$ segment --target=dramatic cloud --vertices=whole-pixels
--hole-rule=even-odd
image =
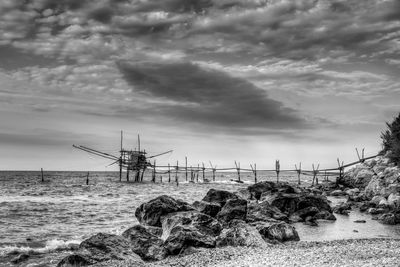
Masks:
[[[242,79],[232,77],[222,72],[209,69],[205,69],[190,63],[149,63],[141,62],[136,64],[120,63],[120,68],[124,75],[125,79],[131,83],[135,90],[172,104],[160,106],[160,111],[167,116],[172,116],[186,121],[204,124],[212,124],[220,127],[237,128],[247,127],[272,129],[279,128],[288,129],[305,128],[306,122],[297,115],[295,110],[284,107],[280,102],[269,99],[265,91]]]

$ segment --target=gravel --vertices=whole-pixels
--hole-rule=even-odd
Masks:
[[[147,263],[147,267],[170,266],[219,266],[223,267],[250,266],[331,266],[399,266],[400,262],[400,239],[354,239],[352,240],[342,240],[322,242],[290,242],[283,244],[273,245],[267,244],[261,247],[229,247],[213,249],[201,249],[196,253],[190,255],[170,257],[162,261]]]

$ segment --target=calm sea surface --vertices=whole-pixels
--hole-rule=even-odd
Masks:
[[[41,183],[40,172],[0,172],[0,266],[17,266],[10,263],[14,253],[23,252],[30,255],[29,259],[18,266],[53,266],[73,248],[86,238],[98,232],[103,232],[119,234],[137,222],[134,213],[136,208],[142,203],[160,195],[165,194],[191,202],[201,199],[210,188],[222,189],[234,191],[245,187],[254,180],[251,175],[243,174],[242,179],[247,182],[243,184],[230,183],[230,178],[236,179],[235,175],[231,173],[218,174],[216,183],[185,183],[185,174],[180,174],[180,182],[178,187],[174,182],[168,183],[168,175],[164,174],[162,184],[160,174],[155,184],[148,181],[151,177],[145,176],[146,182],[140,184],[129,182],[119,182],[119,174],[115,172],[91,172],[89,178],[89,185],[86,185],[86,172],[45,172],[45,182]],[[369,216],[353,212],[350,217],[339,216],[337,222],[322,222],[319,227],[310,227],[300,224],[296,225],[302,240],[327,240],[349,238],[396,237],[400,238],[400,226],[386,226],[371,220]],[[359,218],[367,220],[367,224],[356,224],[352,222]],[[259,180],[274,180],[274,176],[262,175]],[[296,180],[292,177],[281,177],[282,180]],[[174,181],[174,175],[170,178]]]

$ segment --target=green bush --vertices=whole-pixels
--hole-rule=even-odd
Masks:
[[[400,165],[400,112],[399,115],[390,123],[386,123],[388,128],[389,129],[387,129],[381,133],[382,145],[382,149],[381,153],[384,154],[388,153],[387,154],[391,161],[395,163],[396,165]]]

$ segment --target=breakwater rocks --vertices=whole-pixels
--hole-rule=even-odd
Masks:
[[[366,212],[370,214],[376,219],[385,224],[400,224],[400,169],[392,163],[390,163],[389,159],[383,156],[380,156],[364,162],[347,171],[343,177],[337,180],[338,187],[333,186],[327,190],[329,195],[336,196],[347,196],[347,201],[334,208],[334,212],[345,214],[354,207],[358,208],[362,212]]]
[[[102,266],[108,262],[114,262],[120,260],[128,261],[132,266],[143,266],[145,261],[156,261],[161,260],[171,255],[185,255],[196,252],[199,248],[212,248],[228,246],[235,246],[256,247],[290,241],[300,241],[299,235],[296,230],[290,223],[295,222],[302,222],[312,225],[317,225],[317,220],[322,219],[334,220],[335,218],[326,197],[302,188],[283,183],[260,182],[238,192],[232,192],[211,189],[201,201],[196,201],[192,204],[163,195],[142,204],[136,210],[135,215],[140,224],[134,226],[125,231],[122,235],[115,235],[100,233],[91,237],[80,244],[77,252],[64,258],[58,263],[58,267],[69,266],[83,266],[87,265]]]

